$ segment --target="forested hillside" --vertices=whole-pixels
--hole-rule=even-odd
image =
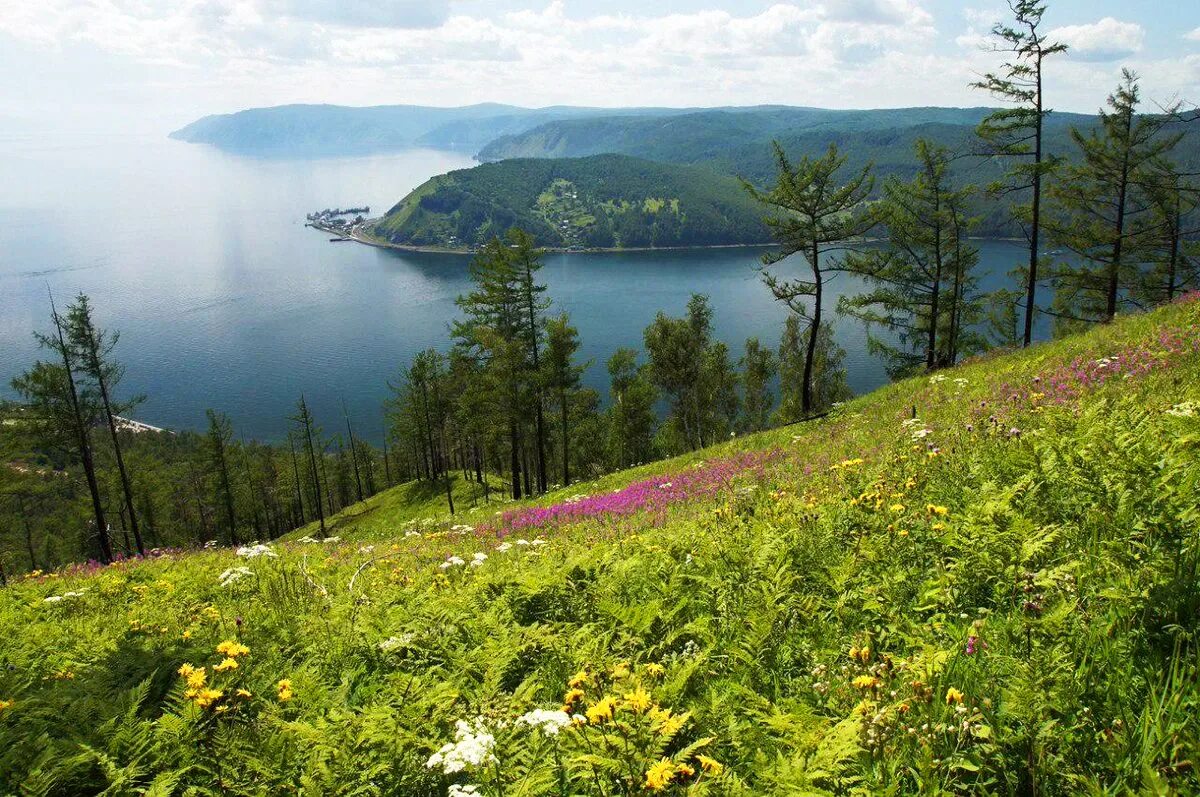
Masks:
[[[689,246],[762,243],[770,240],[759,205],[748,197],[736,179],[699,168],[659,163],[621,155],[601,155],[574,159],[516,159],[452,172],[432,179],[409,194],[368,230],[369,234],[392,243],[417,246],[475,247],[515,226],[530,232],[539,246],[568,248]]]

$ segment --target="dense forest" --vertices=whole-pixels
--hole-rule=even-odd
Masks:
[[[437,176],[412,192],[366,231],[394,244],[473,248],[515,226],[530,232],[538,246],[569,248],[620,248],[756,244],[768,241],[770,236],[761,218],[761,209],[744,192],[736,179],[702,169],[661,163],[620,155],[600,155],[569,159],[513,159]]]

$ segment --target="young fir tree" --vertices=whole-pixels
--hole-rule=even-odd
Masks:
[[[507,433],[512,498],[518,499],[523,495],[521,482],[523,443],[522,430],[534,375],[531,368],[527,294],[510,249],[497,237],[481,246],[470,267],[474,289],[468,294],[458,297],[457,303],[466,316],[463,320],[454,322],[453,331],[461,356],[473,359],[479,374],[478,384],[488,395],[489,413]]]
[[[80,294],[68,309],[66,318],[69,344],[73,350],[79,370],[79,381],[82,387],[96,395],[109,431],[126,511],[126,519],[138,553],[144,555],[145,549],[136,511],[130,474],[127,469],[116,417],[133,409],[142,400],[140,396],[120,403],[113,394],[124,376],[124,368],[111,356],[119,340],[119,333],[110,333],[95,326],[90,302],[86,294]]]
[[[83,467],[90,495],[98,557],[105,563],[113,561],[113,554],[91,439],[91,430],[99,420],[102,409],[91,395],[79,389],[74,375],[79,366],[75,359],[75,352],[68,342],[66,334],[66,320],[58,314],[51,297],[51,317],[55,330],[49,334],[34,333],[41,346],[52,351],[58,362],[39,361],[12,381],[12,388],[28,403],[35,435],[49,449],[66,452],[76,457]]]
[[[216,481],[218,498],[225,512],[226,531],[232,545],[239,545],[240,541],[237,532],[237,520],[235,508],[235,499],[229,471],[229,452],[233,437],[232,426],[227,416],[208,408],[206,415],[209,422],[209,427],[206,437],[209,464]]]
[[[545,320],[544,315],[551,302],[543,297],[547,287],[536,282],[536,274],[542,268],[541,252],[535,246],[532,236],[517,227],[508,232],[507,238],[513,267],[517,273],[524,329],[523,336],[528,347],[529,366],[532,376],[531,382],[535,415],[535,445],[538,492],[545,493],[548,485],[545,446],[544,404],[539,377],[540,371],[540,352],[544,335]]]
[[[349,442],[349,447],[356,491],[357,501],[360,502],[364,500],[363,483],[363,478],[360,471],[359,458],[360,451],[355,438],[344,396],[341,401]]]
[[[1165,158],[1159,158],[1149,167],[1141,185],[1150,210],[1144,241],[1148,266],[1134,292],[1135,300],[1144,307],[1172,301],[1182,293],[1200,286],[1200,242],[1195,239],[1200,230],[1200,186],[1181,171],[1177,164]]]
[[[610,405],[607,412],[608,446],[613,467],[619,469],[650,461],[654,455],[653,445],[657,420],[654,407],[658,400],[658,391],[646,374],[646,369],[637,365],[637,351],[629,348],[619,348],[606,363],[610,384]]]
[[[706,445],[710,425],[706,421],[712,409],[707,403],[706,356],[711,343],[711,323],[712,311],[706,296],[693,294],[688,304],[687,315],[681,318],[673,318],[660,311],[644,332],[644,342],[649,361],[648,374],[655,385],[663,392],[670,402],[669,426],[681,440],[684,447],[694,450]]]
[[[1152,183],[1153,165],[1173,149],[1183,134],[1162,132],[1171,115],[1139,116],[1137,112],[1140,96],[1137,74],[1123,69],[1121,83],[1100,112],[1100,127],[1087,133],[1072,128],[1071,137],[1080,151],[1080,160],[1063,169],[1062,178],[1053,184],[1049,194],[1056,213],[1048,227],[1053,240],[1079,258],[1076,263],[1057,263],[1054,272],[1056,331],[1072,331],[1084,323],[1111,322],[1141,280],[1140,264],[1147,258],[1153,230],[1153,204],[1141,186]]]
[[[849,399],[853,395],[847,383],[844,365],[845,351],[834,342],[832,325],[823,324],[818,335],[812,360],[808,358],[807,335],[802,334],[800,317],[794,314],[787,317],[778,352],[778,364],[781,390],[780,403],[775,415],[777,424],[787,424],[803,420],[812,414],[826,412],[836,403]],[[811,362],[812,402],[811,411],[805,409],[802,387],[806,368]]]
[[[746,339],[744,353],[739,363],[742,374],[743,391],[744,395],[743,404],[742,430],[748,432],[755,432],[764,430],[769,426],[774,400],[769,384],[777,371],[775,356],[771,350],[762,346],[756,336]]]
[[[804,157],[794,166],[777,142],[773,142],[777,171],[776,184],[768,191],[761,191],[744,180],[743,185],[751,195],[775,210],[765,221],[780,245],[780,250],[763,255],[762,278],[773,295],[806,323],[807,340],[801,380],[801,410],[806,417],[816,411],[814,375],[824,310],[824,286],[830,272],[840,269],[842,263],[830,254],[833,249],[845,248],[846,242],[865,234],[875,224],[870,215],[862,212],[862,205],[872,190],[874,183],[869,165],[843,183],[837,175],[846,161],[833,144],[821,158]],[[768,267],[799,253],[808,263],[810,278],[790,280],[784,279],[770,271]]]
[[[297,411],[290,419],[296,427],[297,436],[301,438],[310,473],[310,481],[313,492],[311,504],[316,509],[319,525],[319,535],[322,540],[326,535],[324,500],[322,480],[322,471],[318,463],[318,455],[320,432],[308,407],[305,398],[302,394],[297,404]],[[324,460],[324,452],[322,447],[319,459]]]
[[[987,74],[973,85],[1010,106],[993,112],[980,123],[977,133],[984,145],[983,155],[1011,163],[1005,179],[988,188],[993,196],[1017,195],[1023,200],[1012,207],[1013,218],[1022,226],[1028,241],[1028,257],[1024,269],[1024,322],[1022,340],[1025,347],[1031,344],[1034,318],[1037,311],[1036,293],[1039,276],[1043,183],[1056,169],[1058,160],[1045,151],[1045,121],[1052,110],[1046,106],[1043,73],[1045,60],[1066,51],[1067,45],[1047,40],[1040,30],[1046,7],[1042,0],[1008,0],[1013,22],[997,23],[991,31],[996,43],[993,49],[1009,58],[999,72]]]
[[[569,324],[569,317],[565,313],[546,321],[545,386],[555,397],[559,406],[562,466],[562,486],[570,485],[570,451],[571,429],[569,423],[569,407],[572,396],[578,391],[582,375],[588,364],[574,365],[574,359],[580,345],[577,329]]]
[[[886,357],[889,373],[895,377],[908,375],[920,367],[928,371],[953,364],[960,349],[961,322],[966,304],[978,305],[970,290],[972,268],[978,261],[978,251],[966,241],[969,222],[963,209],[972,189],[952,187],[949,171],[950,151],[920,138],[914,145],[920,168],[911,182],[892,177],[885,182],[881,200],[871,210],[888,232],[888,246],[846,254],[845,267],[863,277],[870,289],[864,293],[839,300],[839,311],[866,322],[869,349]],[[870,331],[878,325],[890,333],[888,338],[875,337]],[[900,341],[898,345],[891,342],[891,335]]]

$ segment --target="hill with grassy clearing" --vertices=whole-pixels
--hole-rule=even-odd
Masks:
[[[737,179],[694,167],[659,163],[622,155],[599,155],[581,158],[551,159],[515,159],[452,172],[432,178],[405,197],[367,230],[372,235],[393,244],[458,248],[476,246],[516,225],[531,233],[539,246],[562,248],[624,248],[755,244],[770,241],[760,206],[748,196]]]
[[[33,794],[778,795],[869,793],[1197,793],[1200,701],[1196,639],[1200,629],[1200,302],[1195,294],[1171,306],[1075,337],[892,385],[841,406],[832,415],[566,488],[532,503],[504,503],[457,483],[453,518],[433,488],[403,485],[336,519],[324,542],[309,528],[291,540],[21,577],[0,592],[0,792]]]

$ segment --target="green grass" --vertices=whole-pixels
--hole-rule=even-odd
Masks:
[[[1200,512],[1200,303],[1192,300],[1074,338],[897,384],[855,400],[821,421],[784,428],[560,490],[535,503],[581,517],[546,514],[500,541],[496,524],[523,524],[535,505],[508,503],[446,517],[440,492],[404,484],[336,520],[337,543],[281,542],[268,558],[214,550],[54,575],[28,576],[0,592],[0,794],[461,794],[468,783],[486,795],[993,793],[1056,794],[1197,793],[1200,688],[1197,684]],[[221,673],[218,644],[234,639],[250,649]],[[205,668],[203,691],[177,673],[183,664]],[[548,735],[540,727],[566,720],[562,704],[585,719]]]

